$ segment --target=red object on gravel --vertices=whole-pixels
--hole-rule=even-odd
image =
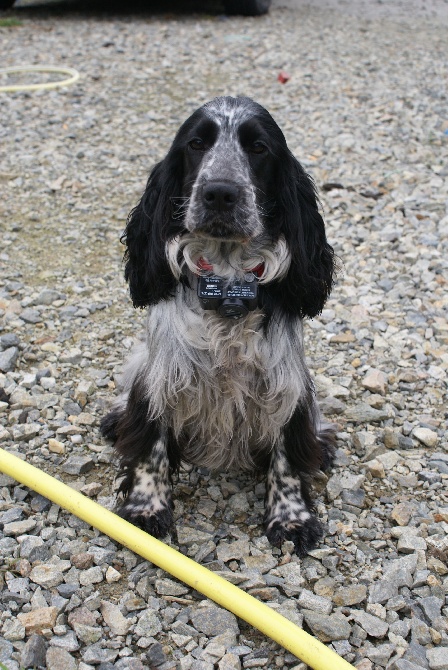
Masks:
[[[284,84],[288,82],[291,77],[290,74],[284,71],[280,71],[277,78],[280,83]]]

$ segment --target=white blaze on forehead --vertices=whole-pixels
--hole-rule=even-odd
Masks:
[[[249,188],[250,181],[248,161],[238,139],[238,129],[242,122],[251,118],[253,111],[247,103],[236,105],[226,98],[218,98],[204,106],[204,113],[217,124],[219,129],[216,141],[209,151],[208,160],[204,160],[202,168],[198,176],[198,183],[204,179],[219,179],[226,178],[245,183]]]
[[[219,127],[226,126],[232,129],[236,129],[243,121],[247,120],[253,116],[254,110],[248,101],[244,101],[236,104],[232,99],[224,98],[218,98],[204,105],[203,109],[206,114],[216,122]]]

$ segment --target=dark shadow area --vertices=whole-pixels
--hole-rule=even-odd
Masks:
[[[8,15],[12,14],[19,19],[32,18],[36,19],[57,18],[93,18],[102,19],[114,17],[122,19],[138,15],[140,18],[164,15],[189,15],[194,14],[215,16],[224,14],[224,4],[218,0],[114,0],[59,0],[43,2],[37,0],[33,3],[17,3],[8,11]],[[0,16],[6,14],[2,12]]]

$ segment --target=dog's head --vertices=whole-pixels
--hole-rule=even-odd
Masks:
[[[334,267],[332,249],[326,241],[324,224],[319,211],[313,182],[289,150],[282,132],[269,113],[261,106],[248,98],[219,97],[204,105],[182,124],[165,159],[154,167],[149,177],[146,189],[138,206],[131,212],[123,238],[127,246],[125,274],[135,306],[142,307],[156,303],[173,295],[179,279],[169,262],[169,246],[188,237],[217,250],[250,249],[246,256],[256,255],[257,250],[283,246],[287,250],[277,275],[271,272],[266,276],[262,294],[267,305],[275,303],[289,313],[312,317],[320,312],[332,287]]]

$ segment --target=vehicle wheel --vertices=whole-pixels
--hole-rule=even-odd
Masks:
[[[15,0],[0,0],[0,10],[5,10],[11,8],[14,4]]]
[[[224,6],[226,14],[231,14],[249,16],[255,16],[262,15],[268,12],[271,4],[271,0],[224,0]]]

